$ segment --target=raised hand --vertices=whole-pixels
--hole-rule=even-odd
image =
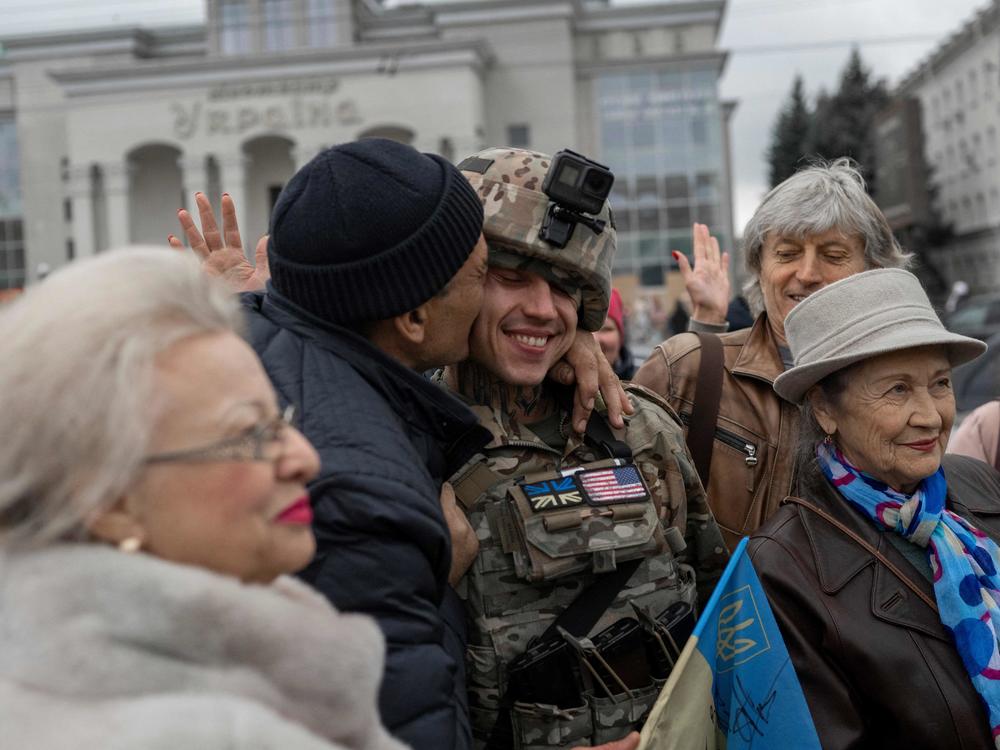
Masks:
[[[677,262],[687,290],[692,302],[692,318],[698,322],[720,324],[725,324],[731,289],[728,272],[729,260],[729,252],[721,252],[717,239],[711,235],[707,225],[695,223],[693,227],[693,248],[694,264],[693,268],[685,255],[676,251],[671,252]]]
[[[225,193],[221,197],[222,231],[219,230],[213,210],[207,196],[199,192],[194,195],[201,223],[200,231],[189,211],[180,208],[177,214],[181,228],[193,251],[201,259],[202,268],[206,273],[220,278],[236,292],[261,290],[270,276],[267,255],[267,234],[258,240],[255,250],[255,265],[251,265],[245,256],[236,216],[236,209],[231,197]],[[168,235],[168,242],[175,250],[186,251],[183,243],[174,235]]]

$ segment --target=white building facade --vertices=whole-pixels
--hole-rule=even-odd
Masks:
[[[924,157],[929,167],[935,207],[942,220],[953,228],[954,237],[944,249],[935,254],[934,263],[949,281],[964,280],[975,293],[1000,289],[1000,0],[993,0],[958,31],[952,35],[900,84],[899,93],[920,101],[923,126]]]
[[[0,288],[21,285],[70,260],[129,243],[164,243],[167,233],[177,232],[175,208],[191,204],[194,191],[234,196],[246,245],[266,230],[271,207],[287,179],[324,146],[378,134],[457,160],[487,145],[525,146],[549,152],[568,146],[610,164],[618,178],[613,199],[621,232],[619,272],[651,285],[662,284],[671,249],[690,250],[690,222],[708,222],[727,244],[733,237],[726,107],[718,101],[717,84],[727,56],[716,48],[725,0],[670,1],[627,7],[582,0],[470,0],[386,8],[377,0],[207,0],[207,24],[193,27],[95,30],[4,39],[0,60]]]

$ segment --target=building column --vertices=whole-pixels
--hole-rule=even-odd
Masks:
[[[209,183],[207,165],[207,156],[203,154],[185,154],[178,158],[178,165],[181,171],[182,179],[182,189],[185,206],[194,207],[194,193],[199,192],[205,193],[214,204],[218,202],[218,196],[209,195]]]
[[[327,147],[321,144],[306,144],[298,143],[291,148],[291,157],[297,172],[318,154]]]
[[[71,167],[69,171],[68,194],[72,208],[72,235],[75,256],[79,258],[88,257],[95,254],[96,248],[94,217],[94,203],[92,171],[90,164]]]
[[[131,224],[129,192],[132,168],[125,159],[119,162],[110,162],[102,164],[107,211],[108,248],[121,248],[131,243]],[[142,207],[142,210],[159,210],[155,207]]]
[[[239,227],[242,235],[246,231],[247,201],[246,176],[249,159],[240,153],[217,155],[221,191],[229,194],[234,203]],[[256,239],[243,236],[244,252],[252,259]]]

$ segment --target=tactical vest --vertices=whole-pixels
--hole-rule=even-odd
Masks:
[[[510,665],[597,576],[632,558],[643,560],[592,629],[591,637],[624,618],[654,617],[678,601],[695,606],[694,571],[674,558],[684,547],[683,535],[675,529],[661,529],[660,497],[665,483],[669,493],[685,491],[683,485],[672,484],[651,456],[637,455],[631,465],[657,490],[640,501],[601,507],[572,495],[572,484],[555,477],[554,492],[528,497],[558,471],[581,466],[604,472],[616,465],[592,445],[580,446],[567,456],[538,440],[508,440],[504,446],[489,448],[456,473],[451,481],[480,543],[480,552],[459,588],[468,612],[467,680],[475,747],[485,748],[499,717],[510,724],[503,746],[526,750],[599,744],[621,738],[638,725],[652,706],[664,679],[609,697],[592,690],[584,693],[580,705],[570,708],[524,701],[500,709],[507,690]],[[490,748],[498,746],[495,734]]]

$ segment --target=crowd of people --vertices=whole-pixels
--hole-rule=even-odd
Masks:
[[[611,286],[616,236],[611,208],[570,212],[544,189],[554,158],[525,149],[487,148],[457,165],[391,141],[368,139],[326,149],[298,171],[282,191],[250,263],[228,195],[221,196],[221,228],[206,195],[195,195],[197,218],[182,208],[174,249],[128,248],[69,264],[1,310],[0,407],[13,425],[0,458],[0,725],[12,747],[453,749],[636,748],[641,725],[740,537],[751,535],[750,550],[825,748],[987,748],[1000,736],[1000,573],[1000,477],[986,460],[944,455],[955,415],[950,368],[980,356],[986,345],[945,330],[855,167],[845,160],[806,167],[767,194],[744,233],[752,327],[726,332],[733,315],[727,256],[704,225],[694,226],[694,261],[678,260],[692,304],[688,330],[665,341],[636,372],[626,342],[622,298]]]

